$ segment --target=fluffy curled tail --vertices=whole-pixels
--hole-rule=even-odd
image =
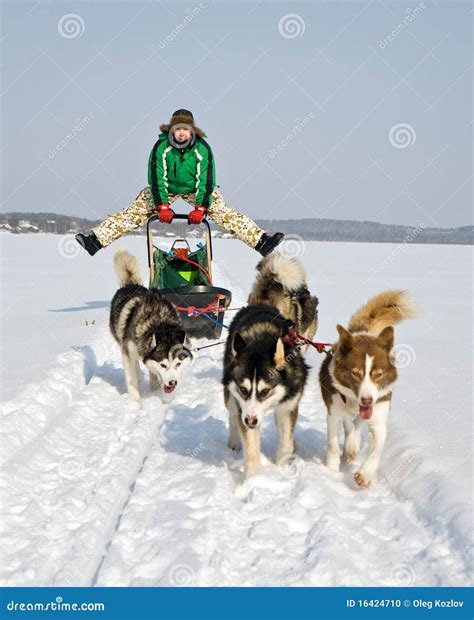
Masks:
[[[141,285],[143,284],[140,272],[140,268],[136,257],[131,254],[127,251],[123,249],[119,249],[114,256],[114,266],[119,279],[120,285],[122,287],[131,284],[137,284]]]
[[[352,333],[362,331],[367,331],[377,336],[385,327],[395,325],[406,319],[417,317],[418,310],[414,301],[408,292],[397,290],[387,290],[373,297],[352,316],[349,323],[348,330]]]
[[[300,262],[294,257],[282,253],[274,252],[260,262],[257,268],[263,276],[270,276],[288,292],[294,292],[306,286],[306,276],[303,268]]]

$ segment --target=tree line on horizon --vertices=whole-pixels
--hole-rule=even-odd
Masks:
[[[428,227],[421,223],[417,226],[396,225],[367,221],[303,218],[305,219],[276,220],[256,220],[257,224],[266,230],[283,232],[285,235],[299,238],[303,240],[363,242],[453,244],[472,245],[474,238],[474,226],[466,226],[454,228],[442,228]],[[14,212],[0,215],[0,231],[16,234],[31,233],[73,234],[82,231],[88,231],[101,221],[54,213]],[[224,233],[212,225],[214,237],[221,237]],[[144,234],[146,227],[140,227],[131,234]],[[198,236],[197,230],[190,236]]]

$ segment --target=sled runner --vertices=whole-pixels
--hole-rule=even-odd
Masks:
[[[150,272],[149,287],[159,290],[161,294],[175,306],[178,311],[184,328],[190,337],[215,339],[220,337],[223,325],[225,311],[231,301],[232,296],[230,291],[213,285],[212,278],[212,245],[210,225],[205,218],[200,225],[204,227],[204,242],[197,243],[197,247],[192,250],[187,239],[176,239],[169,250],[161,249],[154,244],[151,225],[158,220],[158,215],[153,215],[147,221],[148,263]],[[187,214],[174,214],[174,220],[187,220]],[[170,225],[165,226],[170,230]]]

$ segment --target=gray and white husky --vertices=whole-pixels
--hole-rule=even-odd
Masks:
[[[110,314],[110,329],[121,350],[128,393],[134,401],[140,402],[139,381],[140,374],[139,360],[145,365],[149,372],[151,390],[155,390],[161,387],[165,395],[169,395],[175,390],[183,366],[192,359],[192,354],[185,345],[186,335],[174,306],[153,289],[149,290],[142,285],[137,258],[121,248],[115,255],[114,264],[120,283],[120,287],[112,299]]]
[[[259,267],[260,274],[249,298],[249,305],[238,312],[230,326],[225,352],[223,382],[225,403],[229,413],[229,447],[238,451],[243,445],[244,459],[244,474],[246,478],[258,473],[260,466],[260,427],[265,413],[274,410],[279,439],[276,463],[285,464],[294,451],[293,435],[297,420],[299,403],[307,380],[308,370],[299,347],[295,348],[289,336],[290,330],[298,324],[299,329],[307,333],[313,333],[317,325],[316,298],[312,298],[307,291],[304,271],[299,262],[280,254],[276,260],[263,260]],[[293,304],[288,301],[293,296]]]

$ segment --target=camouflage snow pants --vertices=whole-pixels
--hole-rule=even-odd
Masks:
[[[110,215],[92,230],[104,248],[123,235],[145,224],[150,216],[155,213],[155,206],[150,188],[148,186],[139,193],[134,202],[120,212]],[[234,235],[249,246],[254,249],[264,231],[258,227],[254,221],[226,205],[220,192],[216,187],[212,194],[212,202],[207,212],[207,218],[214,222],[217,226]],[[195,207],[195,194],[169,194],[169,201],[170,205],[180,198]]]

